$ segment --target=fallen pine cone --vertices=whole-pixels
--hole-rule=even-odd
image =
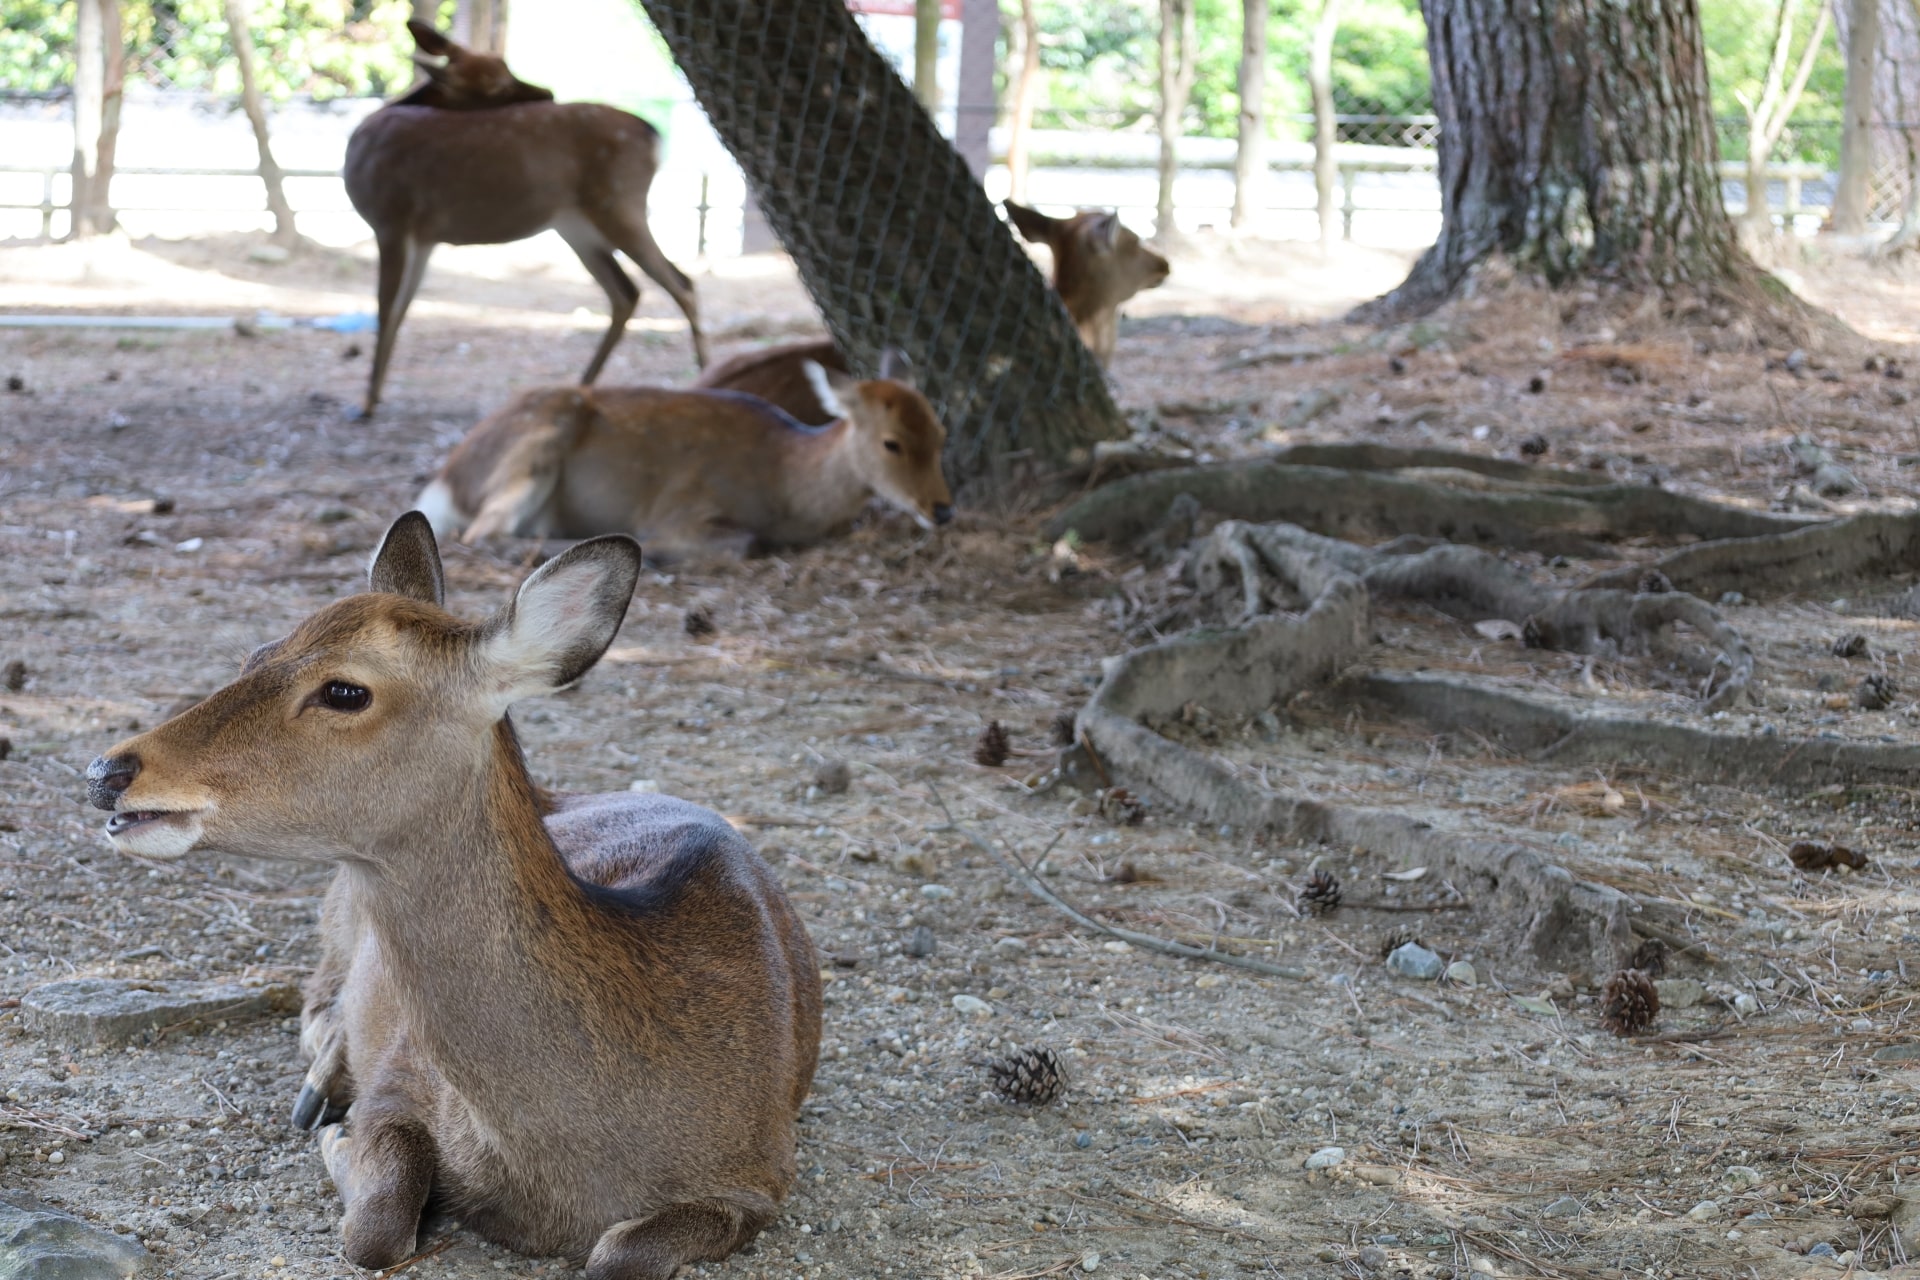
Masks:
[[[1379,957],[1384,961],[1403,945],[1412,944],[1425,945],[1417,935],[1408,930],[1393,930],[1384,938],[1379,949]]]
[[[1855,691],[1854,701],[1860,708],[1870,710],[1884,710],[1895,701],[1899,692],[1897,683],[1885,674],[1873,673],[1865,676]]]
[[[1341,888],[1337,879],[1325,871],[1316,870],[1308,878],[1298,897],[1298,906],[1302,914],[1319,916],[1329,914],[1338,909],[1341,901]]]
[[[1635,949],[1628,962],[1627,968],[1638,970],[1655,979],[1663,977],[1667,971],[1668,945],[1658,938],[1647,938]]]
[[[992,720],[982,731],[977,740],[973,754],[974,760],[981,765],[989,767],[998,767],[1005,764],[1010,755],[1010,746],[1006,729],[996,720]]]
[[[1122,786],[1113,786],[1097,793],[1099,812],[1110,820],[1123,825],[1140,825],[1146,816],[1146,803]]]
[[[1839,866],[1859,870],[1865,869],[1870,863],[1867,857],[1847,847],[1808,841],[1794,843],[1788,850],[1789,860],[1795,867],[1804,871],[1817,871]]]
[[[1860,656],[1867,651],[1868,642],[1865,636],[1859,633],[1853,633],[1836,638],[1831,647],[1832,653],[1837,657],[1848,659]]]
[[[1526,458],[1538,458],[1547,454],[1550,449],[1550,443],[1544,435],[1538,433],[1534,433],[1522,439],[1519,444],[1519,452]]]
[[[1070,711],[1062,711],[1056,715],[1052,722],[1052,739],[1055,746],[1062,747],[1072,746],[1077,740],[1077,721],[1075,713]]]
[[[1049,1104],[1065,1094],[1068,1083],[1064,1067],[1055,1051],[1043,1046],[1031,1046],[1014,1051],[1004,1058],[989,1061],[985,1064],[993,1090],[1009,1101],[1036,1106]]]
[[[717,633],[717,628],[708,609],[703,606],[696,606],[687,610],[683,618],[683,629],[688,636],[698,638],[709,636]]]
[[[1644,1030],[1653,1023],[1660,1010],[1659,996],[1652,979],[1644,971],[1631,968],[1618,971],[1607,979],[1602,998],[1602,1026],[1617,1036],[1627,1036]]]

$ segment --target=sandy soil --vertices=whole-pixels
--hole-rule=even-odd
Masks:
[[[1787,1276],[1899,1268],[1919,1109],[1908,1068],[1872,1055],[1910,1040],[1912,913],[1920,908],[1909,792],[1719,793],[1666,779],[1521,769],[1292,709],[1277,740],[1227,725],[1209,741],[1228,760],[1293,769],[1326,789],[1425,786],[1421,799],[1504,825],[1631,894],[1711,955],[1675,960],[1709,995],[1628,1042],[1599,1029],[1593,975],[1544,973],[1484,947],[1483,920],[1399,887],[1365,850],[1282,847],[1152,806],[1143,825],[1116,825],[1066,787],[1033,794],[1056,712],[1079,704],[1137,616],[1122,604],[1143,573],[1124,548],[1090,548],[1063,578],[1032,523],[973,509],[934,539],[877,515],[837,544],[780,557],[648,573],[614,652],[577,690],[516,713],[537,776],[556,787],[621,790],[639,781],[715,806],[749,832],[794,896],[828,962],[827,1048],[803,1129],[800,1186],[752,1251],[696,1273],[732,1276],[1278,1276]],[[564,257],[519,250],[445,254],[403,335],[388,409],[370,425],[342,421],[365,376],[364,339],[314,331],[0,331],[0,465],[0,661],[25,665],[0,698],[0,999],[69,976],[298,978],[311,962],[323,870],[203,856],[146,866],[103,848],[79,776],[96,751],[228,680],[245,652],[358,583],[368,550],[458,434],[515,388],[572,374],[595,342],[597,290]],[[1124,330],[1115,370],[1121,398],[1209,456],[1248,457],[1278,442],[1374,438],[1511,456],[1535,432],[1558,461],[1760,506],[1799,503],[1784,443],[1811,432],[1868,487],[1842,508],[1905,508],[1916,456],[1908,382],[1861,369],[1868,349],[1904,357],[1917,281],[1831,260],[1801,279],[1868,335],[1789,371],[1760,349],[1706,351],[1656,322],[1628,333],[1596,303],[1528,295],[1455,309],[1436,339],[1395,355],[1332,316],[1395,278],[1405,259],[1359,251],[1328,267],[1303,246],[1195,248]],[[301,1075],[293,1024],[276,1018],[180,1029],[132,1049],[84,1050],[31,1034],[0,1012],[0,1183],[146,1241],[168,1277],[339,1277],[338,1204],[308,1137],[285,1121]],[[261,264],[226,242],[0,249],[0,311],[325,315],[369,307],[370,264],[338,253]],[[1060,891],[1116,922],[1302,966],[1305,982],[1168,959],[1080,932],[1018,892],[946,823],[935,794],[977,835],[1046,862]],[[1910,692],[1889,712],[1832,711],[1799,648],[1841,623],[1830,599],[1751,611],[1782,707],[1843,717],[1850,732],[1915,740]],[[788,269],[735,263],[699,281],[723,345],[794,331],[810,313]],[[1036,1042],[1063,1052],[1076,1082],[1064,1104],[1024,1109],[988,1094],[978,1058]],[[607,379],[678,382],[692,373],[679,317],[653,289]],[[511,1256],[441,1222],[424,1233],[420,1277],[556,1274],[561,1261]],[[450,552],[451,605],[472,615],[495,606],[523,571],[520,547]],[[1381,942],[1403,929],[1477,968],[1473,986],[1411,983],[1381,966]],[[1796,874],[1779,846],[1802,835],[1845,840],[1873,858],[1861,875]],[[1349,905],[1303,919],[1294,896],[1312,868],[1340,876]],[[1005,723],[1020,754],[998,770],[971,761],[987,720]],[[1914,645],[1912,622],[1876,617],[1872,642],[1894,669]],[[1276,425],[1310,389],[1334,390],[1336,408],[1292,430]],[[1626,664],[1597,673],[1630,696],[1662,697],[1645,672]],[[811,787],[823,759],[853,766],[844,796]],[[1309,1153],[1337,1144],[1347,1156],[1331,1173],[1302,1170]],[[694,605],[711,611],[718,634],[691,638],[682,621]],[[918,925],[936,937],[931,957],[906,954]],[[1581,697],[1579,670],[1540,676]],[[1282,344],[1315,354],[1242,364]],[[959,993],[988,1002],[988,1016],[957,1013]]]

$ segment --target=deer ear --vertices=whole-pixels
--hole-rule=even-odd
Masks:
[[[423,53],[438,57],[448,56],[458,47],[452,41],[425,22],[411,18],[406,25],[418,48]]]
[[[887,347],[882,352],[877,373],[878,378],[897,382],[911,387],[915,385],[914,376],[914,368],[911,360],[904,351],[896,347]]]
[[[400,516],[387,532],[368,566],[369,591],[403,596],[437,605],[444,603],[444,576],[432,527],[423,513],[415,509]]]
[[[834,418],[844,418],[848,412],[847,401],[853,385],[853,380],[834,371],[830,371],[816,361],[802,360],[801,366],[803,373],[823,408]]]
[[[1120,225],[1117,212],[1107,212],[1091,220],[1087,225],[1088,236],[1091,246],[1101,251],[1111,251],[1114,247]]]
[[[641,547],[631,536],[613,535],[582,541],[545,564],[522,583],[512,603],[487,624],[483,646],[486,679],[500,712],[519,698],[554,692],[581,679],[602,657],[620,629],[642,566]]]
[[[1059,225],[1058,221],[1034,209],[1006,199],[1003,203],[1011,222],[1029,242],[1049,244]]]

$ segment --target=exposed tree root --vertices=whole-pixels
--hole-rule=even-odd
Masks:
[[[1215,515],[1257,522],[1281,519],[1330,536],[1367,540],[1409,535],[1591,558],[1610,557],[1606,543],[1636,537],[1715,539],[1760,537],[1804,527],[1815,521],[1723,506],[1660,489],[1638,485],[1544,486],[1492,492],[1447,488],[1397,475],[1327,467],[1240,463],[1152,472],[1134,476],[1086,495],[1049,524],[1050,537],[1072,530],[1092,541],[1132,538],[1159,522],[1176,496],[1186,493]]]
[[[1587,580],[1588,587],[1631,587],[1650,571],[1658,570],[1675,589],[1713,598],[1732,590],[1757,599],[1869,577],[1920,571],[1920,513],[1900,514],[1870,513],[1766,536],[1714,540],[1679,549],[1656,561],[1609,571]]]
[[[1358,471],[1443,470],[1470,472],[1498,479],[1569,487],[1601,487],[1614,483],[1613,478],[1601,472],[1546,468],[1532,464],[1443,449],[1402,447],[1368,442],[1349,443],[1306,443],[1278,449],[1265,460],[1281,465],[1330,467]]]

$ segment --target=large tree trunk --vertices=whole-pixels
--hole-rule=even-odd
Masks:
[[[1021,0],[1019,31],[1019,63],[1014,79],[1014,98],[1008,134],[1007,163],[1009,174],[1009,197],[1018,202],[1025,202],[1030,160],[1029,150],[1032,121],[1038,93],[1040,68],[1039,29],[1035,0]]]
[[[225,0],[225,14],[241,81],[242,105],[255,137],[259,172],[265,190],[268,207],[274,219],[274,241],[289,248],[299,240],[293,212],[285,194],[282,172],[272,153],[268,120],[258,78],[246,0]]]
[[[977,482],[973,491],[1011,492],[1020,471],[1059,469],[1085,460],[1093,443],[1127,434],[1098,366],[1081,342],[1065,309],[990,205],[981,186],[882,55],[873,48],[840,0],[642,0],[719,135],[741,165],[756,201],[796,264],[832,335],[857,371],[873,372],[885,347],[898,346],[914,361],[916,378],[949,429],[948,462],[957,479]]]
[[[941,0],[915,0],[915,52],[913,88],[916,96],[929,113],[937,113],[941,105],[938,81],[938,54]]]
[[[1177,237],[1174,215],[1174,188],[1178,170],[1178,143],[1183,131],[1183,119],[1195,76],[1196,25],[1195,0],[1160,0],[1159,67],[1159,144],[1156,237],[1166,243]]]
[[[115,221],[110,194],[124,76],[124,45],[118,0],[78,0],[76,19],[74,94],[74,152],[71,169],[70,236],[81,238],[111,230]]]
[[[1259,208],[1261,195],[1266,185],[1266,122],[1264,106],[1267,52],[1268,0],[1243,0],[1242,53],[1238,76],[1239,110],[1234,199],[1230,221],[1233,228],[1242,228]]]
[[[1691,0],[1424,0],[1437,116],[1443,224],[1440,236],[1400,287],[1370,311],[1380,314],[1425,310],[1447,298],[1480,260],[1503,252],[1557,284],[1592,272],[1656,287],[1749,279],[1751,268],[1739,252],[1715,174],[1715,141],[1697,10]]]
[[[1858,235],[1866,231],[1871,179],[1874,165],[1872,125],[1875,114],[1875,72],[1880,41],[1880,0],[1850,0],[1845,45],[1847,61],[1839,173],[1832,215],[1832,229],[1839,234]]]
[[[1339,174],[1336,156],[1337,126],[1332,89],[1332,52],[1338,29],[1342,0],[1324,0],[1314,31],[1310,52],[1308,74],[1315,125],[1315,181],[1322,257],[1329,257],[1342,232],[1338,190]]]

